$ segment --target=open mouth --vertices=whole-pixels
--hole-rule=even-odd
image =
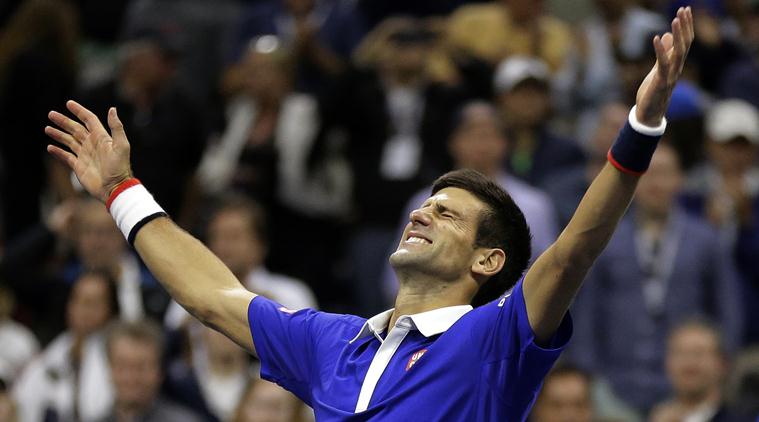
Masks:
[[[406,240],[406,243],[423,244],[430,244],[433,242],[432,241],[416,233],[410,233]]]

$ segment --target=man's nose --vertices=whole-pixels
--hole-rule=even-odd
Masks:
[[[430,214],[427,210],[423,209],[416,209],[411,212],[410,217],[410,221],[413,223],[417,223],[426,226],[431,223],[431,218]]]

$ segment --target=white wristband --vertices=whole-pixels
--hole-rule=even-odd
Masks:
[[[666,118],[663,117],[661,123],[657,127],[653,127],[645,125],[638,120],[636,114],[637,104],[631,108],[628,116],[628,120],[632,128],[637,132],[643,135],[652,136],[662,136],[666,130],[667,122]]]
[[[118,227],[121,231],[129,243],[132,244],[137,233],[142,226],[155,218],[167,215],[153,197],[142,184],[137,184],[122,191],[111,201],[109,210]]]

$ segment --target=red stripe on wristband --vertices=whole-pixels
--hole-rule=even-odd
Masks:
[[[136,178],[132,177],[119,184],[111,193],[108,199],[105,204],[108,211],[110,211],[110,208],[113,202],[119,194],[132,187],[142,183]]]
[[[616,168],[622,172],[630,175],[639,176],[643,175],[646,171],[640,172],[631,170],[625,167],[618,162],[613,156],[610,149],[607,153],[607,160]]]

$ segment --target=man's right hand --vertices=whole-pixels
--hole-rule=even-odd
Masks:
[[[132,177],[129,158],[130,148],[123,126],[117,115],[115,107],[108,111],[108,124],[112,133],[109,134],[94,113],[74,101],[69,100],[65,106],[79,119],[80,123],[56,111],[51,111],[48,116],[51,121],[62,130],[49,126],[45,127],[45,134],[69,148],[71,153],[53,145],[48,145],[47,151],[70,167],[84,188],[93,196],[105,203],[110,194],[119,184]]]

